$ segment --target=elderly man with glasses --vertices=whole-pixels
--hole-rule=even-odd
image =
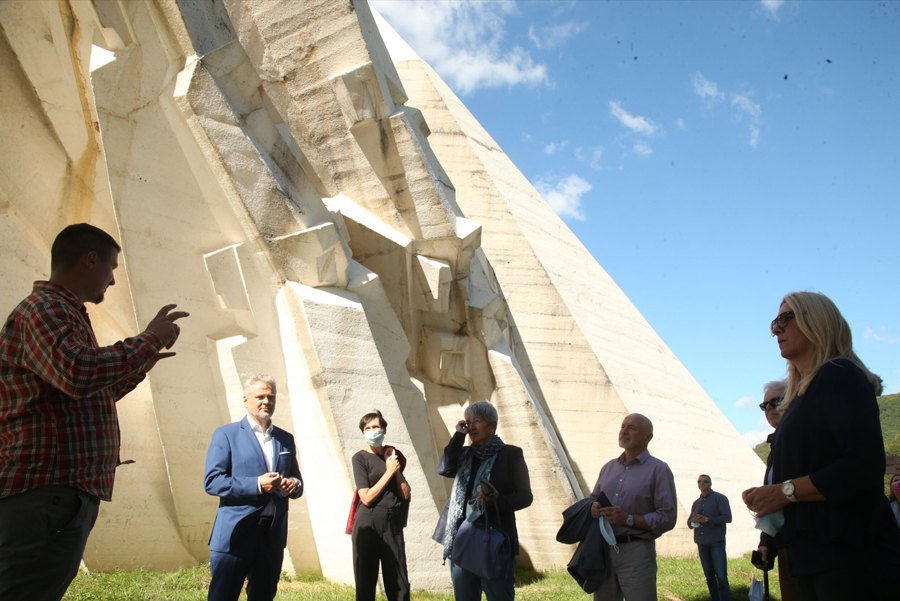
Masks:
[[[723,494],[712,491],[710,475],[702,474],[698,477],[698,486],[701,496],[693,503],[688,522],[689,527],[693,530],[694,541],[698,547],[699,555],[710,595],[712,601],[731,601],[730,589],[727,577],[727,561],[725,535],[726,531],[726,524],[732,522],[732,515],[728,499]]]
[[[758,550],[765,566],[772,566],[777,555],[779,584],[781,589],[782,601],[791,601],[801,598],[799,590],[795,581],[790,575],[787,558],[784,554],[778,555],[774,538],[762,531]],[[787,380],[777,380],[765,384],[763,401],[759,405],[760,409],[764,411],[766,420],[772,428],[777,429],[784,415],[779,409],[785,395],[787,386]],[[771,484],[771,464],[772,458],[771,447],[775,438],[775,430],[768,435],[766,442],[770,445],[770,452],[767,459],[767,466],[764,484]],[[794,317],[792,312],[789,317]],[[782,323],[777,327],[783,327]]]

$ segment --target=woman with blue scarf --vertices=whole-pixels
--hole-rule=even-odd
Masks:
[[[513,558],[519,551],[515,512],[530,506],[533,500],[528,471],[521,448],[505,444],[496,434],[498,415],[496,409],[488,401],[479,401],[465,408],[464,419],[456,423],[456,431],[445,449],[438,467],[439,474],[454,480],[448,504],[446,528],[443,537],[443,556],[445,560],[451,557],[454,539],[465,519],[485,519],[476,512],[486,512],[491,524],[504,532],[509,538]],[[496,580],[485,579],[450,560],[455,601],[479,601],[483,590],[488,601],[510,601],[514,599],[515,568],[514,564],[505,576]],[[467,433],[470,440],[470,446],[463,446]]]

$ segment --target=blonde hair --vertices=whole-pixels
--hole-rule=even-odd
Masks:
[[[804,377],[789,359],[788,364],[788,384],[781,410],[785,411],[796,395],[805,393],[810,383],[824,364],[836,358],[847,358],[861,369],[872,386],[875,396],[880,395],[882,391],[882,382],[880,377],[868,370],[852,349],[852,335],[848,324],[834,303],[825,294],[804,291],[790,293],[784,297],[783,301],[793,313],[798,327],[814,347],[813,369]]]

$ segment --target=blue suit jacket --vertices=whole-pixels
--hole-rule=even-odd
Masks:
[[[279,492],[259,493],[258,477],[269,470],[258,441],[246,416],[241,421],[222,426],[214,432],[206,457],[204,486],[207,493],[219,497],[219,506],[209,542],[212,551],[240,554],[252,531],[258,528],[258,518],[271,499],[275,498],[275,512],[270,531],[271,542],[283,548],[286,544],[288,499]],[[295,477],[301,484],[291,498],[297,498],[302,495],[303,487],[293,435],[277,427],[273,427],[274,469],[284,477]]]

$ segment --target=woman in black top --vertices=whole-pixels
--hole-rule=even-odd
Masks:
[[[488,401],[479,401],[468,406],[464,413],[465,419],[458,422],[455,433],[445,449],[438,467],[440,475],[455,479],[448,504],[446,528],[443,534],[444,560],[450,557],[454,540],[461,524],[480,503],[493,525],[499,513],[499,528],[508,535],[513,557],[519,552],[515,512],[530,506],[533,500],[528,470],[521,448],[504,444],[496,434],[498,419],[497,410]],[[511,566],[508,574],[499,580],[487,580],[451,561],[451,576],[456,601],[480,601],[483,590],[489,601],[511,601],[514,597],[515,566]],[[462,446],[468,433],[471,445],[467,447]]]
[[[780,553],[788,552],[791,575],[797,580],[804,601],[863,599],[870,600],[897,599],[900,582],[900,535],[882,491],[885,457],[876,396],[881,393],[881,380],[864,366],[852,349],[850,328],[832,301],[820,293],[798,292],[786,295],[770,328],[788,365],[788,389],[780,409],[785,413],[778,429],[772,451],[772,484],[746,490],[743,501],[760,517],[783,512],[783,525],[775,536]]]
[[[402,473],[406,460],[394,447],[383,445],[387,424],[379,410],[362,416],[359,426],[368,445],[352,457],[353,474],[360,502],[358,506],[352,532],[353,560],[357,601],[374,601],[380,563],[386,595],[389,601],[409,601],[410,594],[403,533],[410,499],[410,488]]]

